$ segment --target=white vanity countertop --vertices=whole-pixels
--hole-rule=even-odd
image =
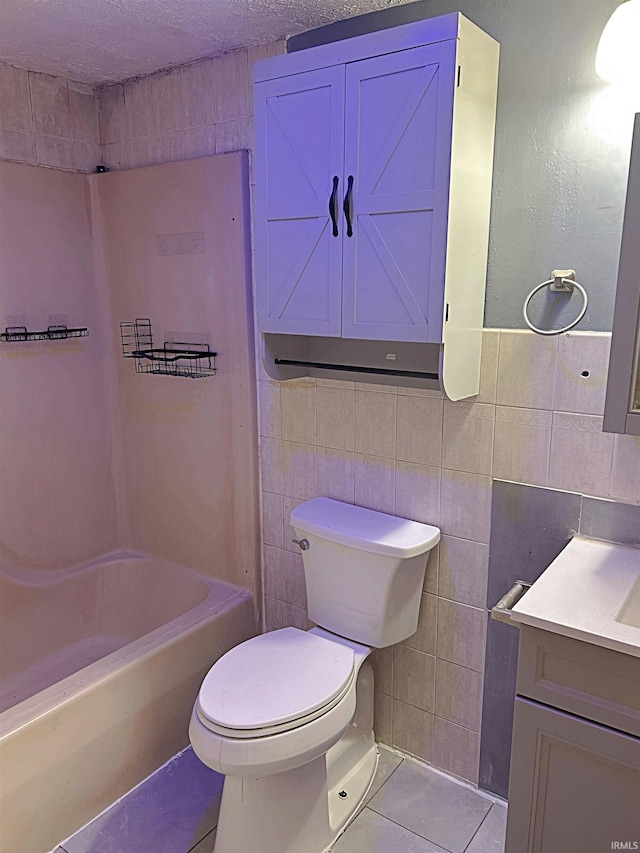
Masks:
[[[512,620],[625,653],[640,657],[640,628],[615,620],[640,573],[640,549],[575,536],[513,608]]]

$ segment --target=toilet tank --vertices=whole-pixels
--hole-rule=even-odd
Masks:
[[[307,540],[310,545],[302,550],[307,592],[308,614],[312,621],[333,633],[372,647],[384,647],[404,640],[416,631],[423,583],[429,552],[439,541],[441,531],[436,527],[326,498],[321,497],[302,503],[291,512],[291,523],[299,540]]]

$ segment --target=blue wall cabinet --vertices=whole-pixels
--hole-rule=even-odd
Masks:
[[[498,43],[457,12],[257,62],[255,66],[255,270],[259,329],[262,333],[373,341],[438,344],[443,350],[439,371],[451,375],[447,392],[453,399],[477,392],[485,287],[498,58]],[[461,368],[467,376],[459,382],[453,374]]]

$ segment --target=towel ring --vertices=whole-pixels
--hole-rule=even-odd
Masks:
[[[552,278],[536,286],[529,294],[525,300],[523,308],[523,318],[528,327],[537,334],[548,336],[558,335],[568,331],[575,327],[585,315],[588,304],[588,297],[586,291],[575,279],[575,270],[553,270]],[[583,298],[583,306],[577,318],[566,326],[558,330],[542,330],[533,325],[528,316],[527,311],[530,301],[535,294],[546,286],[550,286],[550,290],[554,292],[567,292],[572,293],[576,288]]]

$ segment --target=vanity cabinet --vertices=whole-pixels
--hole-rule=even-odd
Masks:
[[[442,344],[464,362],[472,389],[477,371],[484,306],[498,62],[498,43],[457,12],[257,62],[254,69],[255,123],[254,201],[255,269],[258,327],[261,333],[372,341]]]
[[[505,853],[594,853],[614,849],[613,842],[640,842],[640,661],[635,657],[521,624],[520,646],[509,789],[509,806]]]

